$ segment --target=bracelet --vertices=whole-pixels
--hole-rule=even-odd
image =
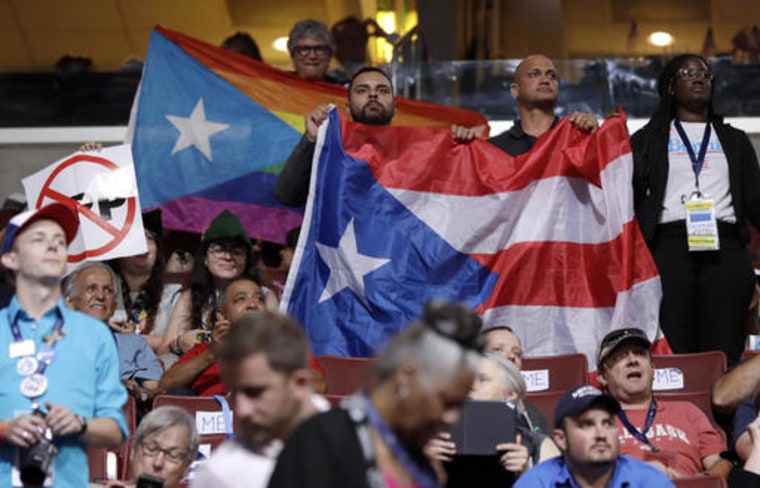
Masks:
[[[84,435],[87,431],[88,423],[87,425],[87,420],[84,416],[78,415],[76,417],[81,426],[80,430],[78,431],[76,435],[80,436]]]
[[[5,441],[6,437],[5,433],[7,429],[11,422],[10,420],[5,420],[0,423],[0,441]]]

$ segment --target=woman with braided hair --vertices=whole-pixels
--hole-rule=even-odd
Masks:
[[[726,124],[713,108],[713,75],[705,59],[692,53],[674,57],[665,67],[658,80],[659,106],[649,122],[631,138],[634,160],[633,184],[635,215],[660,272],[663,294],[660,312],[660,324],[673,350],[678,353],[721,350],[726,353],[730,365],[738,360],[743,348],[745,319],[754,289],[754,277],[751,259],[746,247],[749,237],[748,222],[760,227],[760,170],[752,144],[745,133]]]

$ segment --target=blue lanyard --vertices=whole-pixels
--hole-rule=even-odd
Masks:
[[[382,419],[369,401],[366,401],[366,408],[367,420],[376,430],[386,445],[405,470],[411,475],[413,482],[423,488],[434,488],[438,487],[437,482],[414,461],[395,435],[393,434],[388,426]]]
[[[220,395],[212,395],[220,405],[222,409],[222,413],[225,424],[225,434],[228,439],[234,439],[235,435],[233,431],[233,424],[232,413],[227,400],[224,396]]]
[[[636,427],[632,425],[625,414],[624,410],[621,410],[617,413],[619,418],[628,432],[632,434],[637,439],[643,443],[647,444],[655,452],[659,450],[656,446],[652,445],[646,435],[653,423],[657,408],[654,398],[651,401],[647,415],[643,431],[639,431]]]
[[[63,326],[64,322],[60,311],[57,311],[58,316],[50,334],[44,337],[44,344],[40,351],[36,355],[38,362],[38,366],[35,373],[43,374],[48,366],[53,363],[56,357],[55,348],[58,342],[64,338]],[[10,324],[11,331],[14,338],[14,342],[21,342],[23,339],[18,322],[18,316]]]
[[[692,167],[695,174],[695,183],[697,192],[699,192],[699,177],[704,161],[711,134],[711,125],[709,121],[706,124],[698,156],[696,157],[690,141],[683,128],[681,123],[678,119],[674,119],[674,125],[686,149],[692,163]]]

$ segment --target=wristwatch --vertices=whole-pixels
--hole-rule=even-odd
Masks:
[[[80,436],[84,435],[87,431],[88,423],[87,425],[87,420],[84,416],[78,415],[76,417],[77,421],[81,424],[81,427],[77,434],[75,435]]]

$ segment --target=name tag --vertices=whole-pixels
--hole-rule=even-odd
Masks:
[[[31,356],[35,354],[35,344],[33,340],[26,340],[18,341],[14,342],[9,345],[9,358],[15,358],[27,356]]]
[[[684,202],[684,206],[686,215],[687,237],[689,251],[710,251],[719,249],[719,239],[715,209],[715,203],[713,199],[693,198]]]

